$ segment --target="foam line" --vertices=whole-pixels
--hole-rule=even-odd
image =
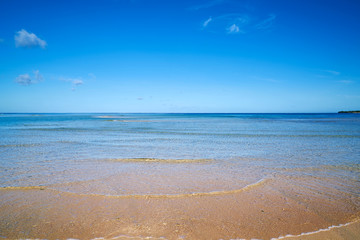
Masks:
[[[123,238],[128,239],[136,239],[157,240],[166,240],[166,238],[162,237],[156,238],[158,237],[147,236],[149,237],[134,236],[120,235],[115,237],[109,238],[95,238],[91,240],[101,240],[110,239],[114,240]]]
[[[145,162],[164,163],[194,163],[211,162],[215,160],[210,159],[166,159],[148,158],[122,158],[120,159],[107,159],[108,161],[119,162]]]
[[[233,194],[243,192],[264,184],[270,179],[262,179],[252,184],[250,184],[242,188],[233,190],[218,191],[206,192],[191,193],[179,194],[142,194],[120,195],[116,195],[94,194],[88,194],[78,193],[63,191],[42,186],[19,187],[8,187],[0,188],[0,190],[47,190],[69,194],[75,195],[86,196],[104,197],[111,198],[146,198],[144,199],[153,198],[177,198],[194,197],[207,196],[222,195]]]
[[[44,190],[48,188],[45,186],[22,186],[18,187],[14,186],[10,186],[6,187],[1,187],[0,190]]]
[[[65,192],[63,193],[74,194],[84,196],[106,197],[111,198],[146,198],[144,199],[153,198],[181,198],[190,197],[207,196],[222,195],[233,194],[243,192],[251,189],[258,186],[262,185],[270,179],[262,179],[252,184],[250,184],[240,189],[222,191],[202,192],[195,193],[177,194],[142,194],[120,195],[115,195],[93,194],[85,194],[79,193]],[[52,190],[54,189],[50,189],[48,190]],[[55,190],[53,191],[57,191],[59,190]]]
[[[342,224],[329,226],[328,228],[321,229],[314,231],[310,232],[302,233],[298,235],[294,235],[290,234],[283,236],[282,236],[275,238],[271,238],[271,240],[279,240],[289,238],[294,238],[298,237],[311,235],[316,234],[321,232],[325,232],[330,231],[333,229],[344,227],[350,225],[359,221],[359,219],[356,220],[348,223]]]

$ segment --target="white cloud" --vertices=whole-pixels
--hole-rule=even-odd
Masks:
[[[79,85],[83,84],[83,82],[82,78],[78,77],[80,78],[66,78],[60,77],[59,80],[62,81],[66,82],[70,82],[75,85]]]
[[[78,88],[77,87],[84,84],[84,79],[83,81],[82,77],[72,78],[68,78],[60,77],[59,80],[62,81],[71,83],[72,87],[71,90],[74,91]],[[91,79],[96,79],[96,76],[94,74],[90,73],[88,74]]]
[[[212,19],[210,16],[205,22],[204,20],[203,27],[207,27],[207,26],[212,20]]]
[[[29,74],[22,74],[18,76],[15,81],[19,84],[22,85],[29,85],[33,84],[33,83]]]
[[[74,86],[82,85],[84,83],[82,79],[73,79],[72,82],[72,84],[76,85]]]
[[[228,29],[227,27],[227,32],[230,33],[236,33],[240,32],[240,31],[239,27],[235,24],[231,25]]]
[[[72,91],[75,91],[77,86],[79,86],[83,84],[84,83],[82,79],[80,78],[76,78],[74,79],[70,79],[70,80],[72,84]]]
[[[27,86],[30,85],[35,84],[43,80],[43,76],[39,73],[39,70],[37,70],[33,72],[33,77],[26,73],[27,74],[22,74],[18,76],[15,80],[15,82],[21,85]]]
[[[14,38],[16,47],[27,47],[29,48],[34,47],[38,47],[45,48],[47,44],[46,41],[43,40],[37,37],[34,33],[30,33],[23,29],[16,33]]]

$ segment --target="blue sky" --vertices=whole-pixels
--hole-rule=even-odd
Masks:
[[[333,112],[360,109],[360,2],[356,0],[320,0],[316,1],[302,0],[236,0],[162,1],[136,0],[38,1],[0,0],[0,112],[308,112]]]

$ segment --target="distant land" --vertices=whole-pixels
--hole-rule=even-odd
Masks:
[[[357,111],[340,111],[337,113],[360,113],[360,110],[355,110]]]

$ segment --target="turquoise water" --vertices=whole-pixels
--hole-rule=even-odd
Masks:
[[[359,194],[360,184],[360,115],[354,114],[0,114],[0,186],[31,186],[60,184],[83,181],[96,181],[97,190],[88,186],[88,192],[99,191],[99,183],[110,182],[103,189],[111,193],[118,194],[123,192],[144,193],[161,191],[173,193],[199,190],[204,191],[231,189],[267,177],[273,177],[277,175],[319,177],[324,180],[331,178],[331,183],[344,190]],[[150,158],[159,159],[151,162],[123,160],[129,158]],[[178,162],[179,158],[198,161]]]

